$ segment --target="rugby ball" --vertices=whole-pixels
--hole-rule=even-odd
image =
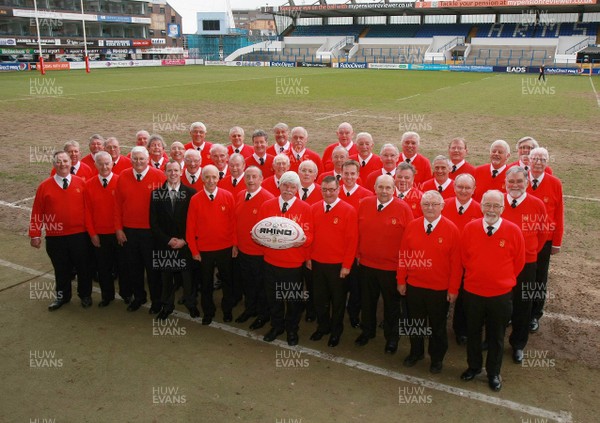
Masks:
[[[255,224],[251,231],[251,235],[255,242],[266,247],[276,249],[286,249],[301,246],[306,241],[306,237],[302,228],[294,221],[288,218],[277,216],[272,216],[264,219]]]

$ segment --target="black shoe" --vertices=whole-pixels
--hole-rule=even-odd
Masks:
[[[357,318],[350,318],[350,324],[352,328],[359,328],[360,326],[360,320]]]
[[[210,316],[204,316],[202,319],[202,325],[210,325],[212,322],[212,317]]]
[[[340,340],[340,336],[338,335],[331,335],[328,341],[328,346],[331,347],[335,347],[339,344]]]
[[[141,306],[142,304],[143,303],[135,299],[130,302],[128,308],[127,306],[127,311],[132,312],[137,311]]]
[[[502,383],[501,379],[499,375],[491,375],[493,376],[488,376],[488,382],[489,386],[492,390],[496,392],[500,391],[502,387]]]
[[[218,290],[221,289],[222,285],[222,281],[218,279],[215,279],[213,283],[213,288],[214,290]]]
[[[488,349],[488,341],[486,340],[484,340],[481,345],[482,351],[487,351]]]
[[[254,320],[254,322],[248,327],[252,330],[260,329],[261,328],[265,326],[265,325],[269,320],[269,318],[264,319],[260,317],[258,317],[258,318]]]
[[[412,367],[419,361],[423,359],[424,359],[424,355],[418,356],[408,355],[403,361],[403,365],[406,367]]]
[[[103,308],[109,306],[111,302],[111,300],[106,300],[102,299],[98,304],[98,307]]]
[[[257,313],[252,313],[245,311],[239,316],[239,317],[235,319],[235,322],[238,323],[244,323],[252,317],[256,317],[257,315]]]
[[[233,318],[232,313],[230,312],[224,312],[223,315],[223,322],[229,323],[227,322],[232,322]]]
[[[273,328],[265,335],[264,334],[263,340],[266,342],[271,342],[276,339],[279,335],[280,335],[285,331],[282,329],[280,330]]]
[[[464,371],[460,377],[462,381],[470,381],[474,379],[477,375],[481,373],[481,369],[476,369],[468,368],[468,369]]]
[[[315,313],[311,313],[307,312],[305,316],[305,321],[308,322],[314,322],[316,319],[316,315]]]
[[[354,343],[358,346],[362,346],[366,345],[369,341],[371,339],[375,337],[373,336],[369,336],[363,333],[361,333],[357,338]]]
[[[467,336],[462,335],[460,336],[456,336],[456,341],[459,346],[463,346],[467,345]]]
[[[159,304],[152,303],[150,308],[149,310],[149,314],[157,314],[162,310],[162,306]]]
[[[93,302],[91,297],[85,297],[81,298],[81,306],[84,308],[88,308],[92,306]]]
[[[323,337],[324,336],[330,332],[324,332],[317,330],[310,336],[310,340],[314,341],[318,341],[322,339]]]
[[[439,362],[432,362],[430,366],[430,373],[434,374],[438,374],[441,373],[443,367],[443,363],[441,361]]]
[[[163,308],[156,316],[155,319],[158,320],[166,320],[168,317],[172,312],[172,310],[168,310]]]
[[[131,297],[129,296],[123,296],[122,298],[123,302],[127,305],[129,305],[131,301]]]
[[[200,313],[197,307],[195,306],[188,308],[189,313],[191,318],[198,318],[200,315]]]
[[[54,311],[60,309],[63,305],[68,303],[70,301],[56,300],[55,301],[51,303],[48,307],[49,312],[50,311]]]
[[[539,319],[537,318],[532,318],[529,325],[529,332],[532,333],[536,333],[539,329]]]
[[[287,334],[287,342],[289,346],[294,346],[298,345],[299,338],[297,332],[291,332]]]
[[[523,360],[523,350],[521,349],[513,349],[512,357],[515,364],[521,364]]]
[[[387,341],[384,350],[385,354],[395,354],[398,348],[398,342],[396,341]]]

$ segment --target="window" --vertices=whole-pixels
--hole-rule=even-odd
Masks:
[[[220,29],[220,21],[218,20],[205,20],[203,21],[202,22],[204,31],[219,31]]]

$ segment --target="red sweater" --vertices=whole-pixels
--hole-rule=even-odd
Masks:
[[[492,178],[491,165],[489,163],[476,167],[475,172],[476,186],[473,198],[475,201],[480,202],[484,193],[489,190],[498,190],[504,193],[506,192],[505,186],[506,172],[508,166],[505,167],[502,172],[498,174],[495,178]]]
[[[290,169],[288,170],[298,173],[299,166],[302,161],[311,160],[317,165],[317,174],[323,173],[323,166],[322,161],[319,155],[315,152],[307,148],[305,149],[304,153],[298,161],[297,157],[297,153],[291,148],[286,152],[290,159]]]
[[[95,166],[95,162],[92,153],[90,153],[83,158],[82,157],[81,162],[85,164],[89,167],[93,174],[98,174],[98,172]]]
[[[265,189],[271,193],[276,197],[280,195],[280,191],[275,180],[275,175],[272,176],[264,179],[262,184],[261,185],[262,188]]]
[[[85,209],[84,198],[85,184],[84,180],[71,174],[71,182],[66,190],[58,185],[53,176],[46,179],[40,184],[37,190],[33,205],[30,221],[29,234],[31,238],[41,237],[43,228],[46,232],[46,236],[61,236],[70,235],[86,231],[85,222]]]
[[[146,229],[150,229],[149,218],[150,200],[152,191],[161,187],[166,179],[165,174],[159,170],[149,167],[145,176],[141,181],[137,181],[132,168],[119,175],[115,196],[116,201],[115,206],[115,230],[121,230],[125,227],[129,228]]]
[[[349,196],[345,193],[343,188],[341,185],[339,196],[342,200],[353,206],[356,211],[358,211],[360,202],[363,198],[370,197],[374,195],[371,191],[361,186],[360,186]]]
[[[336,142],[331,144],[326,147],[323,153],[322,158],[323,167],[324,171],[330,171],[334,169],[334,165],[332,161],[332,155],[333,151],[336,147],[342,145],[338,142]],[[349,156],[357,155],[358,151],[355,142],[352,146],[349,151],[348,149]]]
[[[361,165],[363,160],[357,154],[349,156],[351,160],[356,160],[360,165],[360,171],[359,169],[360,178],[364,181],[366,181],[369,174],[377,170],[379,170],[384,166],[379,156],[374,154],[368,162],[366,162],[365,166]]]
[[[408,194],[403,198],[401,200],[405,201],[410,207],[413,214],[414,218],[417,218],[423,216],[421,205],[421,199],[423,194],[420,190],[413,186],[410,190]]]
[[[258,193],[249,200],[245,202],[246,190],[239,193],[236,199],[235,213],[237,240],[237,246],[240,251],[249,255],[264,255],[264,247],[256,243],[251,236],[251,230],[259,220],[258,215],[260,208],[264,202],[275,197],[265,189],[261,189]]]
[[[229,174],[218,182],[218,187],[226,190],[232,193],[235,199],[240,191],[244,191],[246,188],[245,181],[243,177],[238,178],[235,188],[233,185],[233,177]]]
[[[457,294],[461,282],[463,270],[460,260],[460,236],[457,227],[448,219],[442,216],[432,233],[427,235],[425,230],[423,217],[416,219],[409,223],[403,235],[399,253],[399,258],[397,274],[398,285],[408,284],[415,287],[425,288],[438,291],[447,290],[451,294]]]
[[[370,267],[383,270],[396,271],[398,264],[398,253],[403,233],[409,222],[413,220],[413,215],[408,205],[396,197],[381,212],[377,212],[377,196],[364,198],[360,203],[358,212],[359,228],[358,256],[361,264]]]
[[[198,192],[203,189],[204,185],[202,181],[201,176],[192,184],[190,180],[188,180],[185,170],[182,173],[181,182],[185,185],[194,189]]]
[[[549,218],[549,222],[544,222],[545,229],[548,235],[547,240],[551,240],[553,246],[558,247],[562,246],[562,240],[564,232],[564,203],[562,189],[562,185],[559,179],[549,174],[545,174],[537,189],[533,191],[531,183],[528,186],[527,193],[543,201]]]
[[[508,202],[506,195],[505,198],[505,207],[502,216],[503,218],[512,222],[522,230],[525,241],[526,255],[526,263],[536,262],[538,253],[542,248],[548,237],[550,230],[546,227],[549,225],[549,221],[544,204],[541,200],[528,194],[525,199],[515,208],[512,208]]]
[[[370,173],[366,179],[364,186],[365,188],[369,190],[374,194],[375,192],[375,184],[378,177],[382,175],[387,173],[383,168],[379,168],[379,169]],[[394,176],[391,177],[394,178]]]
[[[308,197],[304,200],[307,203],[312,206],[314,204],[322,200],[323,199],[320,185],[316,184],[315,183],[315,187]],[[304,193],[304,192],[301,187],[298,191],[297,196],[300,200],[302,197]]]
[[[204,188],[192,197],[188,210],[186,234],[186,240],[189,246],[192,255],[196,255],[203,251],[215,251],[225,249],[237,245],[235,211],[235,201],[233,195],[229,192],[223,189],[218,189],[216,196],[213,201],[210,200]]]
[[[90,236],[94,236],[98,234],[115,234],[115,195],[119,177],[114,173],[106,188],[103,187],[97,175],[86,182],[86,189],[84,194],[86,209],[86,226]]]
[[[118,175],[124,171],[125,170],[132,167],[131,161],[128,157],[121,155],[120,154],[117,164],[113,166],[112,171],[113,173]]]
[[[254,147],[250,145],[244,144],[244,145],[241,151],[239,152],[244,158],[245,159],[252,156],[254,152]],[[227,145],[228,155],[231,156],[234,152],[234,148],[232,144]]]
[[[313,222],[311,208],[306,202],[296,199],[293,204],[283,215],[279,206],[279,196],[264,202],[259,211],[259,221],[267,217],[274,216],[279,216],[288,218],[293,220],[302,227],[306,237],[305,243],[301,246],[281,250],[269,248],[264,248],[264,258],[266,262],[274,266],[286,268],[296,268],[301,266],[310,256],[310,249],[313,239]]]
[[[439,193],[438,186],[439,186],[435,178],[431,178],[422,184],[421,191],[424,192],[431,190],[438,191]],[[444,200],[449,198],[455,196],[454,185],[454,181],[451,181],[441,193]]]
[[[319,262],[331,264],[341,263],[344,268],[350,269],[354,261],[356,255],[358,239],[358,219],[356,210],[349,204],[343,201],[339,201],[328,213],[325,213],[323,200],[311,205],[314,224],[314,238],[310,258]]]
[[[449,177],[454,180],[455,180],[458,175],[466,173],[470,174],[475,177],[475,166],[465,161],[465,163],[459,168],[454,172],[450,171]],[[449,168],[452,169],[452,166]]]
[[[509,293],[516,284],[516,278],[523,268],[525,263],[525,242],[520,229],[511,222],[503,219],[499,229],[489,237],[483,227],[482,218],[467,223],[461,235],[461,252],[462,264],[465,269],[464,289],[473,294],[485,297],[497,296]]]
[[[81,161],[80,162],[80,166],[76,174],[75,175],[85,180],[86,180],[97,174],[97,170],[95,174],[94,171],[87,165]],[[56,169],[52,168],[50,175],[53,176],[56,174]]]
[[[414,179],[414,186],[422,191],[424,191],[421,186],[426,181],[432,178],[432,172],[431,165],[428,159],[424,156],[418,153],[410,163],[415,167],[416,171]],[[399,163],[403,157],[401,153]]]
[[[211,148],[213,144],[209,141],[205,141],[203,147],[202,151],[199,151],[199,152],[201,156],[201,166],[205,166],[209,164],[213,164],[213,163],[210,157],[210,148]],[[190,149],[196,149],[196,148],[191,140],[189,143],[185,144],[184,148],[187,150]]]
[[[462,215],[459,215],[457,210],[455,201],[456,197],[452,197],[444,201],[445,205],[442,211],[442,215],[448,218],[456,225],[460,232],[462,232],[466,224],[473,220],[483,217],[480,204],[474,200],[472,200],[468,208],[464,210]]]
[[[256,161],[253,155],[245,159],[246,167],[247,168],[250,166],[255,166],[261,169],[264,180],[274,174],[273,166],[273,162],[274,156],[270,155],[271,154],[266,154],[264,158],[265,160],[263,165]]]

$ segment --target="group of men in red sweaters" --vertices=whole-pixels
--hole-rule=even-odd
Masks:
[[[518,160],[509,164],[510,146],[500,139],[490,146],[490,163],[475,167],[467,162],[467,143],[460,137],[450,141],[447,156],[438,155],[431,162],[418,152],[421,137],[413,131],[402,134],[400,151],[394,144],[384,144],[376,155],[372,135],[364,132],[355,135],[350,123],[341,123],[336,132],[338,140],[326,148],[322,156],[307,148],[308,134],[305,128],[277,124],[273,129],[275,142],[269,146],[267,132],[257,129],[252,135],[252,144],[246,144],[243,128],[232,127],[229,146],[206,141],[206,125],[197,121],[190,126],[190,143],[173,142],[168,153],[162,136],[138,131],[135,146],[128,156],[121,155],[118,139],[93,135],[89,142],[90,154],[82,158],[78,142],[70,141],[55,156],[53,174],[39,185],[34,202],[29,233],[32,247],[40,248],[42,231],[46,234],[46,249],[55,270],[56,299],[48,308],[55,311],[70,301],[73,270],[77,273],[77,292],[85,309],[91,306],[92,276],[96,271],[101,291],[100,307],[107,307],[115,298],[114,277],[119,276],[119,293],[132,313],[147,302],[146,279],[151,299],[150,313],[163,320],[173,313],[176,289],[183,287],[182,299],[192,318],[201,317],[196,303],[199,290],[203,324],[210,325],[216,313],[213,295],[215,272],[221,281],[223,322],[233,321],[232,310],[243,299],[244,310],[235,321],[241,324],[255,317],[250,329],[260,329],[270,320],[271,328],[262,338],[269,343],[286,331],[288,345],[297,345],[300,317],[305,310],[307,321],[317,320],[317,327],[310,339],[317,342],[327,334],[330,348],[340,344],[346,310],[351,326],[362,329],[354,344],[362,347],[377,335],[377,302],[382,298],[385,353],[395,354],[401,335],[410,338],[411,349],[403,364],[410,368],[424,358],[424,339],[429,339],[430,373],[441,373],[448,344],[446,327],[449,304],[454,303],[453,327],[458,344],[466,344],[468,368],[460,378],[471,381],[483,370],[482,344],[487,344],[486,371],[490,388],[499,391],[505,329],[511,321],[512,360],[520,364],[529,333],[537,332],[544,305],[550,256],[560,251],[563,232],[562,185],[548,166],[549,154],[531,136],[517,141]],[[294,220],[304,230],[305,242],[284,250],[260,246],[251,237],[251,228],[263,218],[277,215]]]

